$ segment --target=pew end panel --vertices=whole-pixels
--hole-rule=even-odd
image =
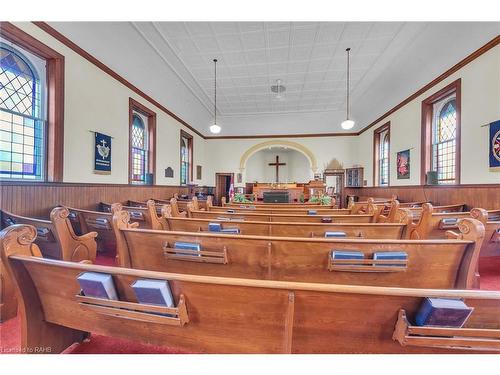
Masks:
[[[36,230],[33,226],[23,225],[13,225],[0,232],[0,252],[1,260],[5,268],[7,278],[12,279],[18,304],[18,311],[21,323],[21,351],[28,353],[59,353],[74,343],[83,341],[88,335],[87,331],[75,329],[49,322],[46,318],[42,301],[38,292],[39,284],[34,280],[23,262],[8,258],[12,256],[24,256],[33,259],[41,259],[41,254],[34,241],[36,237]],[[51,289],[57,291],[58,287],[52,284]],[[63,281],[56,277],[52,282]]]

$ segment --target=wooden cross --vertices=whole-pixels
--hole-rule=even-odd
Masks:
[[[280,163],[279,160],[279,155],[277,155],[276,157],[276,161],[275,163],[271,163],[267,164],[270,166],[275,166],[276,168],[276,181],[274,182],[278,183],[279,181],[279,167],[282,166],[286,165],[286,163]]]

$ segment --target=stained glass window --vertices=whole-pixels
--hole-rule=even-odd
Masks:
[[[438,183],[443,184],[451,184],[455,183],[456,151],[457,121],[456,104],[455,95],[448,97],[434,104],[434,109],[432,141],[432,156],[433,170],[437,171]]]
[[[148,173],[148,148],[147,129],[144,121],[139,114],[133,114],[132,129],[131,128],[132,166],[132,183],[142,184],[146,183],[146,173]]]
[[[181,185],[185,185],[189,183],[190,158],[190,139],[183,136],[181,136]]]
[[[45,123],[42,112],[42,88],[37,74],[29,60],[20,52],[7,45],[0,44],[0,179],[18,179],[39,180],[43,179],[44,161]]]
[[[379,185],[388,185],[389,181],[389,134],[387,130],[380,134],[379,151]]]

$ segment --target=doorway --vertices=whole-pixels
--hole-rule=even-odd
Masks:
[[[216,173],[215,178],[216,185],[215,186],[215,205],[221,205],[221,199],[223,196],[226,197],[226,201],[229,201],[229,192],[231,181],[232,179],[234,182],[234,173]]]
[[[324,181],[326,185],[326,190],[327,194],[335,198],[337,208],[342,208],[344,200],[344,181],[345,171],[342,169],[336,169],[332,170],[325,170],[323,174]]]

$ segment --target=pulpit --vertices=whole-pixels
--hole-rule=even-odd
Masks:
[[[280,191],[276,190],[278,191],[272,191],[264,192],[263,195],[263,199],[264,203],[289,203],[290,199],[288,191]]]

